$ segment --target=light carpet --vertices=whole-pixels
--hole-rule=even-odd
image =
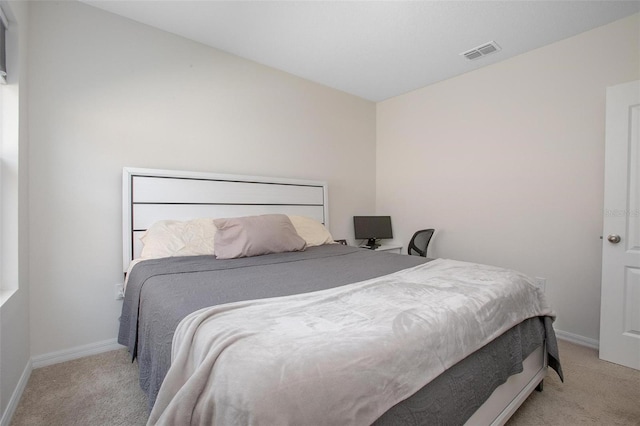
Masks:
[[[144,425],[147,419],[146,398],[139,387],[137,363],[131,363],[127,352],[123,349],[41,368],[33,371],[12,421],[11,426],[70,425],[114,426],[119,425]],[[559,340],[561,359],[566,381],[562,384],[552,370],[545,380],[543,393],[534,391],[507,424],[511,426],[546,425],[629,425],[640,426],[640,372],[598,359],[597,351]]]

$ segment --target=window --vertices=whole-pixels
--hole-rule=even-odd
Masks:
[[[6,30],[8,26],[7,20],[4,14],[0,8],[0,83],[6,83],[7,68],[6,65]]]
[[[4,292],[9,286],[4,284],[5,282],[3,274],[3,258],[2,254],[4,246],[3,233],[3,229],[5,225],[2,219],[3,201],[3,181],[4,145],[4,104],[4,86],[0,86],[0,244],[0,291]],[[0,11],[0,85],[6,84],[6,34],[7,20],[1,8]]]
[[[4,11],[0,8],[0,305],[10,297],[18,288],[18,247],[18,160],[19,136],[18,127],[19,95],[17,77],[10,70],[15,69],[17,56],[17,26],[7,21],[6,16],[3,12],[7,11],[5,4],[1,4]]]

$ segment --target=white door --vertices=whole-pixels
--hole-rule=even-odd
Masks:
[[[605,177],[601,311],[600,338],[600,358],[636,369],[640,369],[640,80],[607,88],[606,120]]]

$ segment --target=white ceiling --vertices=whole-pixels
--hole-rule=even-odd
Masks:
[[[137,1],[81,0],[86,3],[145,24],[165,30],[239,56],[372,101],[380,101],[494,63],[608,23],[640,11],[640,1],[314,1],[179,1],[155,0]],[[502,49],[497,53],[472,61],[466,60],[460,53],[494,40]]]

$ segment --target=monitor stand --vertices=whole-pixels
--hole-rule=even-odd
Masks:
[[[375,238],[370,238],[367,243],[366,245],[368,249],[373,250],[374,250],[381,245],[379,244],[377,244]]]

